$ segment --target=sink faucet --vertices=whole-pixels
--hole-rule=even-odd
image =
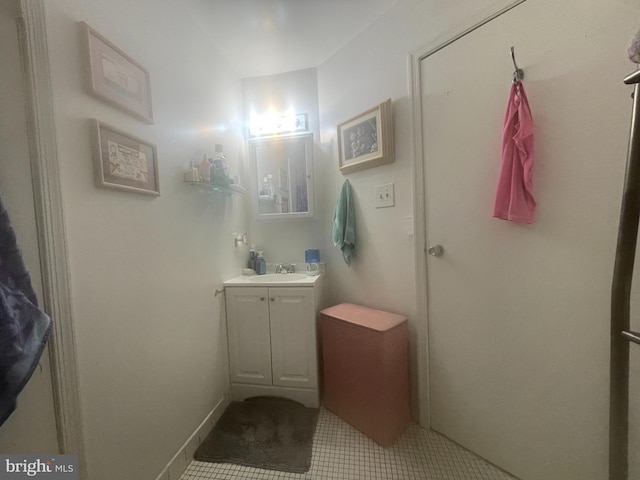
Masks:
[[[295,269],[293,265],[291,264],[290,264],[281,263],[276,265],[275,272],[278,273],[285,273],[283,274],[289,273],[293,273]]]

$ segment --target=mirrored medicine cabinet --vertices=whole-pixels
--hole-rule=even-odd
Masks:
[[[308,132],[303,134],[280,135],[268,137],[250,138],[249,143],[249,152],[253,168],[256,174],[252,197],[257,217],[262,220],[275,219],[281,220],[285,219],[308,218],[314,215],[313,150],[313,134]]]

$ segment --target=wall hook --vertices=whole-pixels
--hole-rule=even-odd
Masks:
[[[511,55],[514,67],[513,79],[513,83],[516,83],[524,79],[524,71],[520,68],[518,66],[516,62],[514,49],[514,45],[510,47]]]

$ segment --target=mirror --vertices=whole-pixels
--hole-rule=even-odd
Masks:
[[[258,217],[263,219],[268,218],[304,218],[313,216],[313,181],[312,176],[313,168],[312,164],[313,154],[313,133],[300,134],[250,139],[249,143],[251,160],[256,174],[254,190],[254,202]]]

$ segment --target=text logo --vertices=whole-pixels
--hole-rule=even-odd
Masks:
[[[78,460],[77,455],[0,455],[0,480],[17,480],[24,479],[47,480],[78,480]]]

